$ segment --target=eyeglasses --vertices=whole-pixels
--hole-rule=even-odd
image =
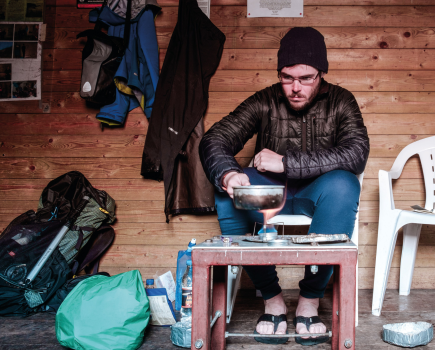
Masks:
[[[294,78],[288,75],[282,74],[283,73],[278,73],[278,75],[279,79],[282,84],[293,84],[295,80],[299,81],[300,84],[305,86],[313,84],[319,75],[320,72],[318,72],[315,77],[310,77]]]

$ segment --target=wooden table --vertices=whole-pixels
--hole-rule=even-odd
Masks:
[[[332,350],[339,350],[355,349],[355,306],[356,284],[355,274],[358,254],[357,247],[351,242],[324,244],[316,246],[291,243],[287,246],[275,247],[262,243],[256,243],[243,241],[247,236],[233,236],[233,243],[229,246],[221,241],[215,240],[211,243],[202,243],[195,246],[192,252],[193,280],[193,301],[192,344],[191,349],[212,350],[225,350],[225,339],[226,323],[225,319],[226,301],[227,265],[334,265],[332,331]],[[224,313],[210,330],[211,315],[215,315],[218,310]],[[213,265],[213,281],[210,280],[210,269]],[[211,296],[211,281],[213,284],[213,295]]]

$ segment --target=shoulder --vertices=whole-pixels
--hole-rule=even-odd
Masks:
[[[256,92],[252,95],[245,99],[243,103],[238,107],[245,106],[250,106],[252,107],[256,106],[262,109],[274,103],[274,101],[278,101],[282,96],[282,90],[279,83],[265,88]]]
[[[275,103],[279,102],[282,97],[284,96],[282,92],[281,83],[277,83],[258,91],[253,95],[249,97],[254,99],[258,102],[269,105],[271,103],[275,102]]]
[[[328,96],[331,99],[338,99],[343,101],[348,100],[355,100],[355,98],[353,94],[348,90],[338,85],[336,85],[329,83],[324,80],[323,80],[321,89],[323,89],[327,90]]]
[[[258,91],[253,95],[251,96],[256,96],[259,98],[272,98],[281,94],[282,94],[282,90],[279,82],[270,86]]]

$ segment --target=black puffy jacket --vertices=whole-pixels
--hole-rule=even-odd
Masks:
[[[369,140],[358,105],[353,95],[345,89],[322,80],[319,92],[309,109],[298,112],[292,109],[279,83],[258,92],[247,99],[231,113],[213,126],[203,137],[199,147],[200,158],[207,177],[216,188],[221,191],[221,179],[224,174],[230,171],[244,172],[234,157],[254,134],[258,132],[255,154],[266,148],[284,156],[285,175],[290,179],[304,179],[316,177],[333,170],[346,170],[356,174],[363,173],[369,154]]]

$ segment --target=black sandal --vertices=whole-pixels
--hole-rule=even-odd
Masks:
[[[296,343],[307,346],[319,344],[326,342],[329,340],[329,336],[322,336],[318,337],[311,337],[307,339],[304,339],[300,337],[295,338]],[[306,326],[308,331],[309,331],[310,326],[313,324],[319,323],[323,323],[319,317],[317,316],[306,317],[300,316],[298,316],[293,319],[293,323],[296,328],[297,323],[301,323],[305,325]],[[330,332],[327,329],[326,332]]]
[[[275,333],[277,329],[279,324],[282,322],[287,322],[287,318],[285,314],[282,314],[278,316],[273,315],[269,314],[264,314],[258,319],[257,323],[264,321],[273,323],[274,325],[274,333]],[[264,337],[254,337],[254,338],[257,342],[261,342],[261,343],[278,345],[279,344],[283,344],[287,342],[289,338],[287,337],[270,337],[272,338]],[[259,334],[255,328],[254,333],[255,334]],[[286,330],[286,334],[288,334],[288,330]]]

